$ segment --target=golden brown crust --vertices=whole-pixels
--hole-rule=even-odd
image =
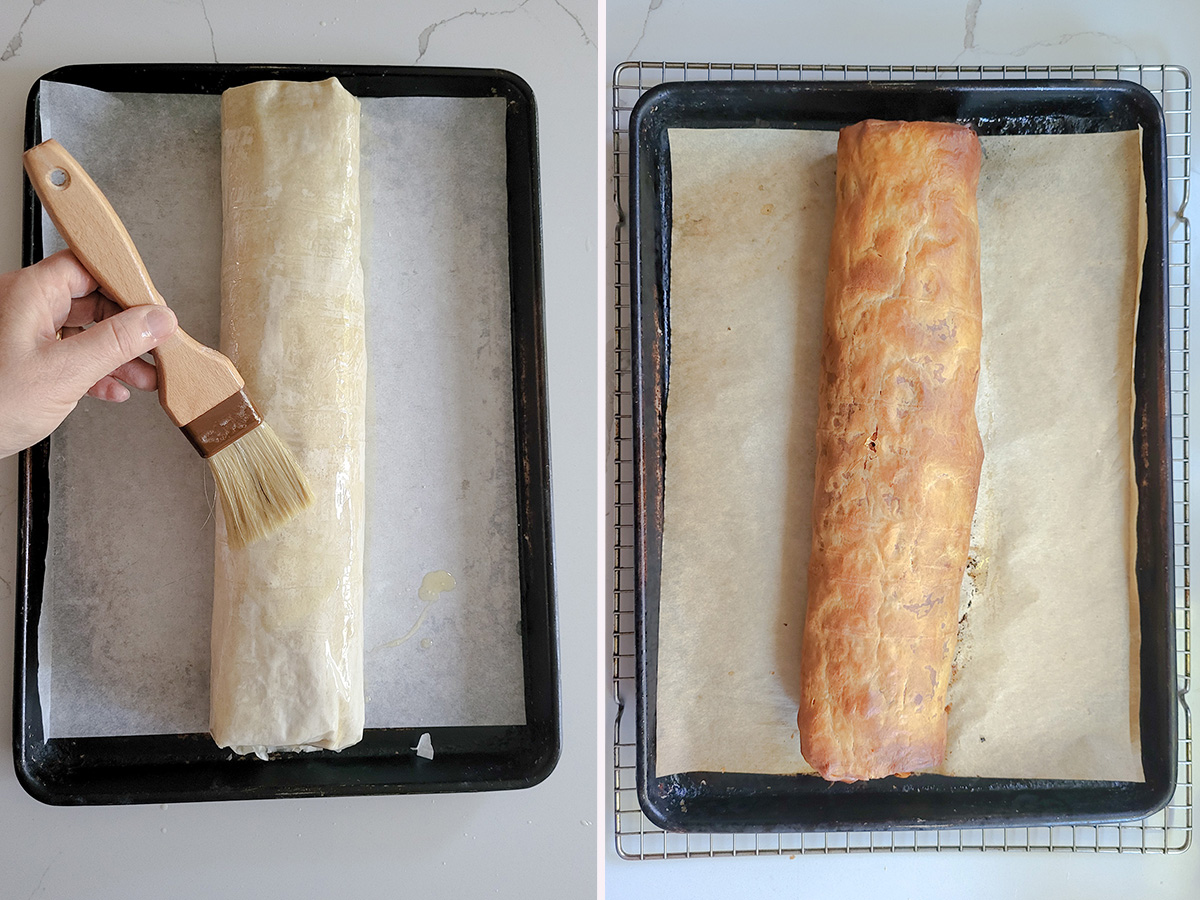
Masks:
[[[838,144],[836,209],[827,285],[807,616],[803,639],[799,731],[803,757],[827,780],[852,781],[931,769],[943,762],[946,739],[946,692],[956,637],[958,604],[983,454],[974,412],[979,370],[981,309],[976,193],[980,166],[980,142],[971,130],[954,124],[865,121],[842,130]]]

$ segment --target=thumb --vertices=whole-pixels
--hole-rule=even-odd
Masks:
[[[62,385],[73,392],[74,397],[80,397],[97,382],[123,364],[153,349],[176,330],[177,322],[174,312],[164,306],[146,305],[131,308],[102,320],[84,331],[56,342],[51,350],[60,367]]]

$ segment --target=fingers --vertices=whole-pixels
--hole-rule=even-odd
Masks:
[[[83,325],[90,325],[118,314],[121,310],[117,304],[97,292],[93,292],[73,301],[71,310],[61,330],[62,337],[67,338],[83,331]],[[120,381],[140,390],[151,391],[157,389],[157,370],[155,366],[139,358],[122,365],[109,374]],[[93,392],[89,391],[92,396],[99,396]]]
[[[50,287],[64,287],[71,298],[83,296],[96,290],[98,286],[97,282],[70,250],[63,249],[28,267],[23,271]]]
[[[97,399],[113,402],[123,402],[131,396],[129,390],[112,376],[105,376],[89,389],[86,394]]]
[[[110,376],[131,387],[144,391],[152,391],[157,389],[157,370],[155,366],[139,358],[122,365],[109,374]]]
[[[114,302],[98,292],[94,291],[80,297],[72,299],[69,312],[61,324],[65,328],[75,328],[101,321],[120,312],[121,308]]]
[[[73,298],[86,296],[97,290],[97,283],[77,259],[68,251],[61,251],[33,265],[0,275],[0,305],[10,349],[30,351],[39,343],[53,338],[71,311]]]
[[[113,378],[139,390],[146,391],[153,391],[157,389],[158,383],[156,366],[139,357],[122,365],[109,374]],[[76,334],[81,333],[84,329],[76,327],[64,327],[61,332],[64,339]],[[90,389],[87,393],[92,396],[99,396],[95,391]]]
[[[109,316],[86,330],[69,336],[47,348],[47,352],[55,359],[62,382],[79,396],[95,389],[111,395],[107,399],[116,399],[112,385],[101,388],[101,380],[120,369],[135,387],[148,382],[147,373],[137,365],[126,366],[133,360],[157,346],[176,329],[176,320],[173,313],[164,306],[140,306]]]
[[[62,250],[20,271],[18,277],[27,283],[21,288],[28,288],[28,294],[52,314],[56,322],[61,323],[69,314],[73,299],[83,297],[97,290],[98,284],[87,270],[69,250]]]

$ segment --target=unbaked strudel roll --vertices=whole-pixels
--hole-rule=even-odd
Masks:
[[[362,268],[360,263],[359,102],[333,78],[321,83],[261,82],[227,90],[222,98],[222,169],[224,232],[222,267],[222,350],[233,360],[263,415],[293,452],[312,485],[315,503],[281,530],[242,549],[231,549],[224,540],[223,516],[217,515],[216,573],[212,639],[211,730],[218,745],[263,755],[274,749],[341,749],[361,739],[364,711],[362,624],[366,357]]]

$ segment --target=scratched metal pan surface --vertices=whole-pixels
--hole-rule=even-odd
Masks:
[[[1037,82],[680,82],[663,84],[644,93],[630,118],[629,195],[632,287],[635,519],[635,623],[637,706],[637,785],[641,808],[654,823],[667,830],[784,832],[1113,822],[1144,817],[1166,805],[1176,786],[1177,723],[1168,376],[1165,125],[1161,108],[1148,90],[1128,81],[1049,81]],[[1138,497],[1136,578],[1139,591],[1142,783],[946,777],[929,773],[848,784],[829,783],[813,775],[770,775],[730,772],[689,772],[656,778],[656,688],[665,452],[664,431],[670,373],[670,285],[671,168],[667,134],[668,128],[769,128],[835,130],[866,118],[961,122],[984,134],[1061,134],[1143,129],[1143,161],[1149,229],[1136,335],[1134,452]]]

